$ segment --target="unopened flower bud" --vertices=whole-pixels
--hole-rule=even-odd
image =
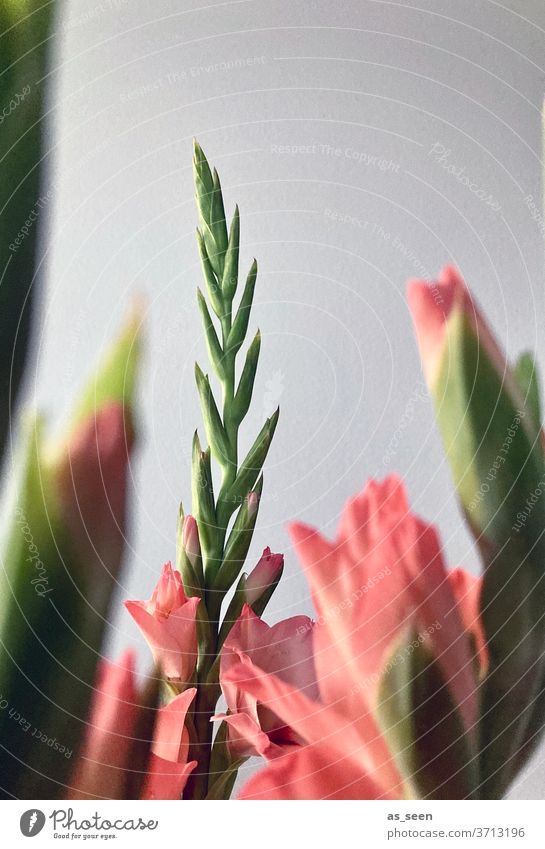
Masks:
[[[193,516],[188,515],[184,517],[182,532],[182,542],[183,548],[193,568],[196,568],[197,563],[201,555],[200,543],[197,522]]]
[[[277,553],[271,553],[270,547],[266,547],[260,559],[246,580],[245,589],[245,598],[248,605],[252,606],[270,589],[277,583],[282,573],[284,562],[284,558],[283,554]]]

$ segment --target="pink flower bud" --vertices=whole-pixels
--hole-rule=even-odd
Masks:
[[[195,519],[191,514],[184,517],[182,531],[182,544],[185,552],[192,566],[195,568],[197,562],[201,555],[200,543],[197,523]]]
[[[172,568],[170,561],[163,566],[160,579],[148,603],[147,610],[153,615],[161,615],[166,618],[170,615],[172,611],[182,606],[187,601],[184,591],[180,573]]]
[[[246,601],[250,606],[256,602],[263,594],[278,578],[284,563],[284,554],[272,553],[269,547],[265,548],[261,557],[257,564],[247,578],[245,586],[245,595]]]
[[[255,491],[251,491],[247,497],[247,503],[248,517],[251,518],[256,514],[258,507],[259,499],[258,495]]]
[[[421,280],[410,280],[408,286],[408,298],[419,345],[423,370],[428,384],[432,390],[447,351],[448,338],[447,334],[448,324],[452,316],[458,312],[463,313],[473,329],[482,348],[498,372],[508,384],[508,388],[519,395],[506,363],[505,357],[456,268],[447,265],[441,271],[437,280],[431,283]]]

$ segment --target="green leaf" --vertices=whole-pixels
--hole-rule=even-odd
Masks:
[[[235,295],[238,283],[239,252],[240,234],[240,222],[238,205],[236,205],[230,229],[224,269],[222,280],[222,289],[225,300],[230,303]]]
[[[228,244],[228,239],[225,213],[221,186],[219,177],[215,168],[213,171],[213,190],[211,206],[210,228],[213,236],[217,255],[219,259],[218,270],[219,275],[223,274],[225,260],[225,256]]]
[[[197,204],[199,209],[202,237],[210,264],[216,276],[220,279],[223,272],[225,251],[227,247],[227,230],[220,182],[216,171],[212,172],[200,145],[195,140],[194,145],[194,174]]]
[[[224,375],[224,355],[214,326],[203,294],[199,288],[197,294],[199,309],[201,313],[207,346],[208,355],[216,373],[219,379],[223,379]]]
[[[245,362],[233,403],[232,418],[238,424],[240,424],[248,412],[251,401],[260,351],[261,339],[260,331],[258,330],[248,350]]]
[[[192,494],[193,512],[198,524],[200,544],[206,570],[214,556],[217,534],[217,524],[213,485],[210,461],[210,450],[202,451],[197,432],[195,432],[193,441],[192,458]]]
[[[458,711],[454,704],[439,664],[415,631],[409,631],[395,646],[385,666],[385,671],[380,681],[377,714],[382,731],[412,798],[439,799],[466,799],[475,797],[478,780],[476,759]]]
[[[246,336],[253,299],[258,270],[257,261],[254,259],[246,280],[244,291],[234,320],[228,338],[225,351],[230,353],[234,356],[238,351],[242,345]]]
[[[196,190],[196,197],[199,214],[203,221],[209,223],[211,218],[211,206],[215,188],[212,173],[205,155],[198,142],[194,139],[194,153],[193,160],[194,178]]]
[[[227,738],[228,732],[227,723],[222,722],[217,732],[212,751],[210,767],[210,776],[212,780],[211,787],[206,798],[209,799],[229,799],[235,782],[238,770],[248,758],[242,758],[232,762],[229,754],[227,744]]]
[[[94,416],[96,411],[111,403],[120,403],[128,408],[134,401],[137,373],[141,355],[141,332],[143,316],[143,310],[141,302],[134,302],[130,315],[121,332],[112,343],[76,403],[74,413],[70,421],[72,429],[89,416]]]
[[[243,573],[240,577],[235,590],[223,618],[217,642],[218,652],[219,654],[224,642],[233,626],[240,615],[245,602],[245,587],[247,574]],[[219,663],[217,671],[219,672]]]
[[[209,667],[211,660],[210,654],[211,638],[211,628],[207,610],[204,599],[198,604],[196,616],[197,641],[198,645],[198,672]]]
[[[207,794],[206,799],[226,800],[230,799],[237,776],[238,770],[247,759],[243,758],[231,763],[220,776],[212,785]]]
[[[279,409],[267,420],[239,469],[235,481],[222,499],[220,495],[220,510],[228,510],[230,505],[235,505],[243,500],[254,486],[264,464],[278,421]]]
[[[219,592],[224,592],[230,588],[238,576],[246,558],[251,543],[259,509],[259,503],[262,491],[263,481],[262,476],[258,481],[254,491],[258,496],[256,509],[250,512],[248,508],[248,499],[246,494],[243,500],[226,543],[224,552],[223,561],[219,570],[213,581],[212,587]],[[238,507],[240,502],[235,502],[234,509]]]

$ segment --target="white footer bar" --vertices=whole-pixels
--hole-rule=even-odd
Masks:
[[[3,803],[1,845],[9,848],[29,845],[29,839],[35,839],[34,847],[78,845],[140,846],[200,849],[305,849],[361,849],[447,847],[519,847],[523,849],[542,849],[545,845],[545,827],[543,823],[543,802],[521,801],[482,802],[212,802],[148,802],[126,801],[87,802],[7,801]]]

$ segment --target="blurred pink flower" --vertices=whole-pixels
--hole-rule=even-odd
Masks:
[[[434,529],[410,512],[402,482],[393,475],[382,482],[370,481],[362,494],[351,499],[344,510],[336,542],[329,542],[313,529],[300,524],[290,526],[293,542],[309,581],[319,620],[312,630],[319,699],[261,665],[260,658],[239,652],[239,663],[230,663],[223,675],[223,687],[238,694],[239,703],[249,697],[268,708],[307,745],[280,755],[246,784],[240,798],[358,799],[373,798],[401,799],[409,791],[375,718],[381,677],[394,648],[409,628],[419,634],[439,664],[468,735],[472,737],[477,717],[477,687],[471,645]],[[458,595],[462,581],[454,578]]]
[[[122,403],[110,402],[77,422],[66,438],[55,447],[50,459],[51,469],[56,486],[64,524],[79,559],[89,569],[93,567],[93,580],[89,582],[90,606],[95,607],[103,602],[103,596],[110,593],[120,567],[125,541],[127,475],[130,455],[134,442],[134,434],[130,413]]]
[[[180,797],[190,772],[195,768],[196,762],[187,763],[188,747],[188,734],[184,724],[186,713],[196,691],[189,688],[166,706],[158,709],[146,776],[134,775],[135,765],[139,760],[139,751],[147,742],[138,738],[138,722],[142,712],[151,708],[140,703],[136,688],[134,668],[135,660],[133,651],[126,651],[117,663],[104,660],[99,665],[93,700],[80,754],[75,768],[68,795],[69,799],[87,799],[94,798],[117,799],[130,798],[132,785],[143,778],[142,798],[175,799]]]

